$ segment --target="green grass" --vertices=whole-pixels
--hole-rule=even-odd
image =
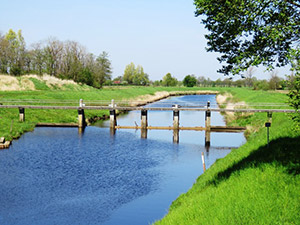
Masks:
[[[33,77],[29,78],[29,80],[31,80],[35,86],[35,89],[38,90],[50,90],[50,89],[46,84],[46,83],[42,81],[35,78],[31,78]]]
[[[200,88],[189,88],[167,87],[122,87],[118,88],[112,87],[101,89],[88,88],[84,87],[81,88],[67,85],[68,90],[51,90],[42,82],[36,79],[31,78],[38,90],[34,91],[0,91],[0,103],[5,104],[5,101],[20,100],[24,102],[14,104],[24,104],[25,100],[41,100],[41,103],[34,103],[36,104],[45,105],[44,101],[54,101],[53,105],[59,105],[59,102],[64,101],[68,101],[72,105],[79,105],[79,98],[87,101],[98,100],[109,100],[113,99],[118,100],[123,100],[132,99],[142,95],[148,94],[153,95],[159,91],[194,91]],[[33,130],[37,122],[44,123],[77,123],[77,110],[53,110],[25,109],[25,122],[23,123],[19,122],[19,114],[18,109],[0,109],[0,137],[5,137],[8,141],[18,137],[25,132]],[[85,112],[86,118],[101,117],[105,115],[109,115],[109,111],[97,110],[86,110]]]
[[[299,133],[292,130],[292,123],[287,114],[274,112],[270,132],[271,143],[267,148],[266,130],[263,126],[268,119],[266,113],[258,113],[246,116],[239,116],[237,120],[230,123],[234,125],[260,127],[259,131],[249,134],[247,143],[232,152],[224,158],[219,160],[197,179],[196,183],[187,193],[180,196],[171,206],[168,215],[156,223],[160,224],[299,224],[300,198],[300,180],[299,176],[300,168],[300,142]],[[0,101],[25,99],[58,100],[70,100],[77,106],[80,99],[89,100],[123,100],[137,97],[141,95],[152,94],[158,91],[184,91],[207,90],[218,90],[232,93],[234,101],[242,101],[253,104],[262,102],[277,103],[287,102],[287,95],[262,91],[253,91],[242,88],[177,88],[153,87],[126,87],[83,90],[48,90],[40,84],[40,91],[28,91],[0,92]],[[16,138],[26,131],[33,130],[37,122],[67,123],[72,122],[77,122],[77,110],[25,110],[26,121],[22,123],[18,121],[19,114],[17,109],[0,109],[0,136],[4,136],[9,140]],[[86,117],[108,115],[108,111],[86,110]]]
[[[272,126],[270,129],[271,144],[267,147],[266,128],[262,128],[257,132],[250,135],[246,144],[235,150],[224,158],[219,160],[207,170],[204,174],[199,177],[194,185],[187,193],[180,196],[171,206],[169,212],[162,220],[157,222],[157,224],[300,224],[300,178],[299,174],[300,170],[300,140],[299,133],[292,130],[292,123],[287,114],[281,113],[275,113],[273,116]],[[250,103],[271,101],[275,103],[287,100],[285,95],[281,94],[266,92],[257,92],[245,89],[227,89],[237,98]],[[256,124],[267,122],[267,114],[256,113],[248,118],[248,123]],[[241,121],[236,123],[240,125],[245,122]]]

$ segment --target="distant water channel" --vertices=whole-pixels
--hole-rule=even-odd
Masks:
[[[37,128],[32,132],[26,133],[18,140],[13,141],[13,145],[7,150],[0,150],[0,224],[5,225],[12,224],[29,225],[36,224],[103,224],[110,225],[114,224],[136,225],[149,224],[163,217],[167,212],[170,205],[180,194],[188,191],[196,180],[203,172],[201,157],[201,152],[205,152],[206,162],[207,167],[211,166],[217,159],[225,156],[230,152],[230,148],[240,146],[245,140],[242,133],[212,133],[209,151],[204,147],[204,131],[180,131],[179,144],[173,143],[173,131],[163,130],[148,130],[147,139],[142,139],[140,130],[117,130],[114,136],[110,135],[109,123],[105,122],[95,126],[87,127],[81,136],[76,128]],[[175,97],[152,104],[152,106],[166,106],[176,101],[180,105],[188,104],[192,105],[198,102],[205,102],[209,100],[212,104],[216,104],[214,95],[196,95]],[[148,116],[149,126],[172,126],[172,111],[163,112],[149,111]],[[204,112],[180,112],[180,126],[204,126]],[[124,125],[133,126],[140,123],[140,112],[134,112],[118,117],[118,125]],[[222,116],[218,113],[212,113],[212,125],[225,125]]]

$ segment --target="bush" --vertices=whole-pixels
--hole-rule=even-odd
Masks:
[[[183,83],[183,85],[187,87],[192,87],[196,85],[197,81],[196,77],[194,76],[188,75],[184,78]]]

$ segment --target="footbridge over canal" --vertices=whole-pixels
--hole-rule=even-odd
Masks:
[[[109,110],[110,114],[110,130],[113,135],[117,129],[141,129],[141,138],[147,138],[147,131],[156,129],[167,130],[173,130],[173,141],[177,143],[179,140],[179,130],[186,130],[205,131],[205,146],[210,146],[210,132],[240,132],[246,129],[244,127],[222,126],[211,126],[211,112],[229,112],[236,113],[234,112],[247,113],[267,113],[269,124],[272,117],[272,113],[294,113],[295,111],[291,109],[282,109],[250,108],[238,108],[232,109],[215,107],[211,107],[210,102],[193,105],[183,105],[175,104],[167,106],[164,105],[155,107],[151,106],[133,106],[128,104],[128,102],[119,102],[116,104],[114,100],[105,105],[85,105],[82,99],[79,102],[79,106],[65,105],[42,105],[24,104],[20,105],[16,104],[4,104],[0,105],[0,110],[3,108],[15,108],[19,109],[19,120],[23,122],[25,119],[25,109],[41,109],[74,110],[78,110],[78,124],[52,124],[38,123],[37,126],[75,126],[79,128],[79,132],[82,132],[87,124],[85,118],[84,110]],[[186,127],[180,126],[180,118],[179,116],[181,111],[205,111],[205,127]],[[148,111],[172,111],[173,121],[172,126],[148,126]],[[132,126],[118,126],[117,119],[117,115],[118,111],[141,111],[141,121],[140,125]]]

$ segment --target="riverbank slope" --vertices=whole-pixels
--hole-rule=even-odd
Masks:
[[[228,123],[231,125],[250,126],[255,128],[253,132],[248,135],[247,143],[233,151],[224,158],[219,160],[201,176],[197,180],[191,189],[186,193],[181,195],[171,206],[169,212],[162,220],[155,224],[299,224],[300,218],[299,212],[300,208],[300,132],[292,129],[293,125],[289,115],[282,113],[274,113],[272,116],[272,124],[270,130],[270,145],[267,144],[267,131],[263,124],[268,121],[267,113],[257,113],[250,115],[236,115],[236,119]],[[244,89],[228,89],[227,91],[233,96],[230,101],[244,101],[249,104],[262,102],[279,103],[285,102],[288,98],[283,94],[260,91],[255,91]]]

